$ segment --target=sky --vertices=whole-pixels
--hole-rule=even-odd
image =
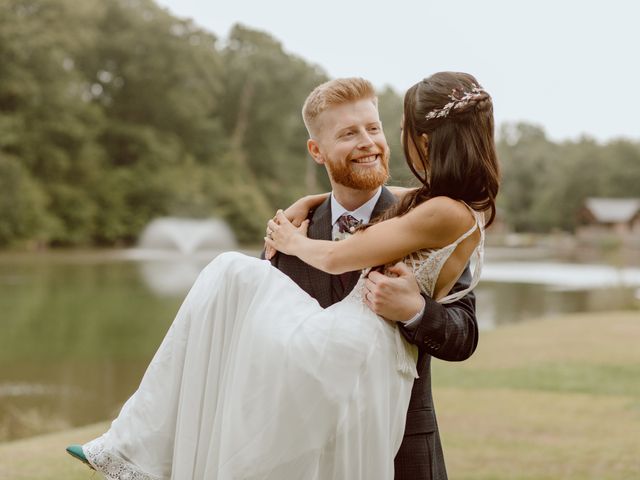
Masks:
[[[452,1],[414,0],[326,0],[311,2],[300,0],[155,0],[175,15],[189,18],[223,39],[235,23],[268,32],[282,43],[284,49],[322,67],[330,77],[361,76],[371,80],[378,88],[388,84],[401,94],[411,85],[435,72],[445,70],[463,71],[473,74],[493,97],[496,123],[525,121],[542,126],[552,140],[576,140],[585,135],[602,142],[621,137],[640,141],[640,3],[633,0],[460,0]]]

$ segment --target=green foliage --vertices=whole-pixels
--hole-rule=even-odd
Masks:
[[[326,79],[323,71],[284,51],[279,43],[267,34],[237,26],[224,44],[189,20],[175,18],[152,1],[90,0],[79,3],[69,0],[8,0],[0,4],[0,138],[3,178],[14,183],[2,192],[0,243],[6,245],[36,239],[59,245],[131,243],[148,222],[157,215],[221,216],[229,221],[242,241],[255,242],[262,238],[265,218],[307,191],[304,178],[310,166],[305,147],[306,133],[300,117],[300,107],[309,90]]]
[[[0,154],[0,246],[5,246],[13,244],[25,239],[42,239],[45,231],[46,219],[44,208],[45,204],[45,196],[37,184],[30,176],[28,172],[19,162],[16,158]]]
[[[416,186],[419,182],[414,177],[406,163],[400,137],[400,129],[403,110],[403,97],[401,96],[390,87],[386,86],[378,95],[379,106],[378,107],[386,138],[391,151],[390,164],[391,184],[409,186]]]
[[[497,147],[502,170],[502,182],[498,203],[505,221],[517,231],[549,232],[553,230],[571,231],[577,226],[578,214],[587,197],[640,197],[640,144],[625,140],[618,140],[602,145],[588,138],[573,142],[555,143],[549,140],[541,128],[524,123],[504,125],[501,130]]]
[[[259,242],[263,234],[265,219],[303,194],[328,190],[329,184],[323,169],[310,160],[305,147],[307,136],[299,111],[307,94],[328,76],[317,66],[286,52],[278,41],[266,33],[236,25],[224,41],[187,20],[174,17],[150,0],[3,0],[0,9],[0,244],[109,245],[133,243],[144,226],[157,215],[220,216],[229,222],[242,242]],[[639,144],[620,140],[604,146],[583,138],[580,142],[557,144],[548,140],[540,128],[524,124],[505,127],[499,149],[505,175],[500,202],[506,221],[518,230],[544,231],[556,228],[570,229],[575,226],[575,213],[587,195],[636,196],[640,177]],[[399,138],[402,98],[388,86],[379,93],[379,108],[391,149],[392,184],[414,184],[405,164]]]
[[[307,133],[301,118],[301,109],[304,99],[313,88],[328,79],[324,73],[300,59],[285,52],[280,43],[267,34],[238,25],[233,28],[221,53],[223,59],[225,95],[218,112],[235,156],[237,168],[242,169],[242,175],[254,185],[258,184],[266,199],[273,206],[284,207],[298,197],[319,186],[317,181],[306,186],[304,181],[310,170],[315,173],[315,167],[310,163],[306,149]],[[264,219],[262,219],[260,232],[264,229]]]

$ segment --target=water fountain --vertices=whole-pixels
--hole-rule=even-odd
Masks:
[[[228,250],[236,247],[235,235],[224,221],[217,219],[202,219],[204,220],[169,217],[163,217],[152,221],[144,230],[138,242],[138,248],[145,250],[176,250],[181,253],[189,255],[201,250]]]
[[[146,285],[155,293],[162,296],[180,296],[188,290],[203,267],[221,252],[235,249],[237,245],[233,232],[224,221],[217,219],[196,219],[169,217],[164,217],[151,221],[141,235],[136,248],[127,251],[126,258],[140,261],[140,273]]]

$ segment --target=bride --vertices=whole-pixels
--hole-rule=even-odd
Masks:
[[[267,246],[296,257],[316,268],[333,274],[364,269],[356,286],[346,298],[326,309],[267,261],[229,252],[219,256],[200,273],[140,383],[106,433],[82,446],[69,447],[68,451],[111,479],[149,480],[154,479],[391,479],[394,475],[393,459],[402,441],[406,413],[416,372],[416,350],[403,339],[396,326],[373,313],[364,302],[366,268],[402,260],[412,269],[422,291],[443,303],[456,301],[477,284],[481,267],[485,224],[482,212],[488,211],[493,221],[498,183],[498,167],[495,154],[491,98],[470,74],[440,72],[421,82],[420,96],[414,86],[405,97],[403,144],[408,155],[407,163],[422,185],[418,189],[401,190],[398,205],[375,224],[358,227],[355,234],[338,243],[306,238],[306,223],[296,228],[282,211],[269,224]],[[478,258],[470,289],[448,294],[473,254]],[[318,199],[302,204],[305,213]]]

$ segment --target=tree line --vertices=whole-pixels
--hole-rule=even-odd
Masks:
[[[131,245],[149,220],[162,215],[217,216],[229,222],[241,242],[258,242],[262,237],[266,217],[305,193],[328,190],[325,172],[308,158],[305,145],[307,136],[300,114],[301,104],[313,87],[329,78],[322,68],[285,51],[280,42],[267,33],[236,25],[224,39],[185,19],[176,18],[150,0],[5,0],[0,3],[0,246]],[[539,127],[523,124],[505,126],[500,130],[499,152],[504,171],[500,205],[504,220],[516,230],[573,229],[576,210],[586,196],[637,196],[640,183],[640,144],[622,140],[600,145],[588,139],[562,143],[550,142]],[[389,87],[379,92],[381,116],[392,152],[392,183],[405,184],[412,178],[404,162],[398,136],[403,97]]]

